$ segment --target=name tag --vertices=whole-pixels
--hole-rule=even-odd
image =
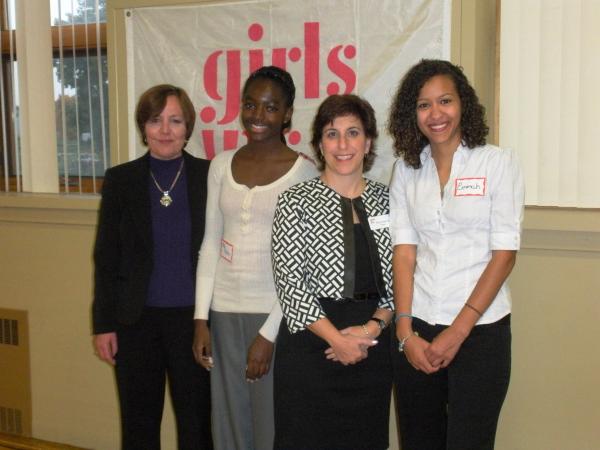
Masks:
[[[389,214],[384,214],[386,215],[373,216],[369,217],[368,220],[371,230],[377,230],[383,228],[388,228],[390,224],[390,221]]]
[[[486,177],[475,177],[473,178],[459,178],[455,180],[454,196],[484,196],[486,189]]]
[[[224,259],[231,263],[232,262],[233,254],[233,245],[227,241],[223,239],[221,241],[221,247],[220,256]]]

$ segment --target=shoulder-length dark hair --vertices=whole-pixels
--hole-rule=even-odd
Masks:
[[[376,156],[376,141],[378,134],[375,113],[369,102],[359,96],[351,94],[343,95],[332,95],[326,98],[321,104],[313,121],[312,130],[311,144],[315,158],[317,162],[318,169],[322,171],[325,166],[325,160],[320,150],[320,144],[322,137],[324,128],[338,117],[355,116],[361,121],[366,137],[371,140],[371,145],[369,151],[365,156],[363,164],[363,172],[367,172],[372,166]]]
[[[417,100],[421,90],[425,83],[434,76],[441,75],[449,77],[454,83],[461,102],[461,120],[460,124],[461,138],[467,147],[472,148],[485,144],[489,129],[485,119],[485,109],[480,103],[476,93],[463,72],[462,68],[444,60],[433,60],[423,59],[409,70],[402,79],[396,93],[391,107],[388,125],[388,130],[393,139],[394,151],[395,155],[403,158],[406,164],[416,169],[421,167],[420,154],[423,149],[428,143],[427,139],[418,128],[416,114]]]
[[[168,96],[173,96],[177,98],[181,107],[186,128],[186,143],[192,134],[194,128],[196,117],[195,109],[192,102],[184,89],[168,84],[160,84],[152,87],[145,91],[140,97],[138,101],[135,114],[135,118],[138,129],[144,145],[148,145],[145,132],[145,124],[150,120],[160,115],[166,105]]]

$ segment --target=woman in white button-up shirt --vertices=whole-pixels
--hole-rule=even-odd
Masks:
[[[389,125],[396,153],[401,159],[396,163],[390,188],[391,206],[391,233],[394,250],[393,262],[397,344],[399,351],[394,354],[395,381],[399,399],[397,403],[403,450],[424,449],[492,449],[500,410],[507,390],[510,376],[510,322],[511,300],[506,280],[515,263],[516,252],[519,248],[524,194],[522,176],[514,152],[486,144],[487,127],[483,108],[461,69],[446,61],[423,60],[408,71],[402,81],[392,106]]]

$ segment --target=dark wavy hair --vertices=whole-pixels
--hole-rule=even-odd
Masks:
[[[293,107],[295,96],[295,85],[290,74],[285,70],[275,66],[264,66],[251,73],[245,82],[242,91],[242,97],[245,95],[252,82],[259,79],[264,79],[269,80],[277,84],[281,89],[285,99],[285,105],[289,108]],[[283,124],[282,130],[284,130],[291,127],[291,120]]]
[[[138,101],[135,113],[135,119],[143,144],[147,146],[147,141],[145,131],[145,124],[150,120],[160,115],[165,107],[168,97],[173,96],[177,98],[180,104],[186,126],[186,144],[192,134],[194,128],[196,117],[195,109],[192,102],[184,89],[168,84],[160,84],[152,87],[145,91],[140,97]]]
[[[395,155],[403,158],[406,164],[416,169],[421,168],[420,153],[428,143],[427,139],[418,128],[416,110],[418,97],[422,88],[426,82],[434,76],[441,75],[449,77],[454,83],[461,102],[461,119],[460,124],[461,138],[468,148],[473,148],[485,144],[489,129],[485,119],[485,109],[481,104],[476,93],[463,72],[462,68],[444,60],[433,60],[423,59],[409,70],[402,79],[396,93],[391,107],[388,125],[388,130],[393,139]]]
[[[372,166],[376,156],[376,141],[378,134],[375,113],[369,102],[358,96],[351,94],[343,95],[332,95],[326,98],[321,104],[313,121],[312,130],[311,144],[315,158],[317,162],[318,169],[322,171],[325,166],[325,160],[320,150],[320,144],[322,137],[324,128],[338,117],[351,116],[355,116],[361,121],[366,137],[371,140],[371,145],[369,151],[365,156],[363,164],[363,172],[367,172]]]

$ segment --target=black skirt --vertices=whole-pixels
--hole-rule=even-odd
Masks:
[[[326,342],[307,329],[291,335],[284,320],[279,331],[274,367],[275,450],[381,450],[389,448],[389,416],[392,374],[389,349],[390,343],[389,327],[378,338],[378,344],[368,350],[368,357],[356,364],[347,366],[326,359],[324,352],[329,346]],[[339,329],[365,323],[373,314],[377,307],[378,299],[367,300],[359,302],[352,300],[334,301],[326,299],[319,299],[329,320]]]

